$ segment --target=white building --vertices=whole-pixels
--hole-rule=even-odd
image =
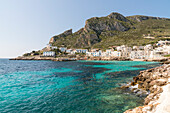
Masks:
[[[45,51],[44,53],[43,51],[43,56],[48,57],[54,57],[55,56],[55,52],[51,51]]]
[[[170,46],[164,45],[163,46],[155,48],[154,53],[155,51],[155,54],[159,55],[158,54],[163,56],[166,55],[170,54]]]
[[[124,47],[125,48],[127,46],[123,45],[122,46],[118,46],[116,47],[117,51],[122,51]]]
[[[132,48],[130,47],[124,47],[122,53],[122,57],[123,57],[129,58],[130,56],[130,52],[131,54]]]
[[[118,46],[117,49],[118,52],[121,52],[121,54],[119,54],[119,57],[127,57],[127,58],[130,57],[130,53],[132,50],[132,48],[130,47],[128,47],[124,45],[120,46]],[[121,55],[122,56],[120,56],[120,55]]]
[[[66,52],[67,48],[65,47],[61,47],[58,49],[62,52]]]
[[[105,54],[105,57],[111,57],[113,55],[114,49],[107,49],[106,52],[101,53],[103,54],[104,53],[103,57]]]
[[[151,44],[147,44],[149,45],[144,46],[144,58],[147,59],[152,59],[154,54],[153,47]]]
[[[92,53],[92,54],[94,57],[98,57],[102,55],[102,51],[100,50],[98,51]]]
[[[114,51],[112,54],[113,57],[121,57],[122,56],[122,52],[118,51]]]
[[[156,43],[157,46],[170,45],[170,41],[166,40],[165,41],[159,40],[161,41],[158,41],[157,45]]]
[[[117,51],[114,51],[114,49],[108,49],[104,52],[103,52],[99,49],[92,49],[91,52],[86,52],[87,57],[88,56],[101,57],[124,57],[134,59],[153,59],[165,57],[163,56],[166,55],[170,54],[170,43],[169,43],[170,41],[160,41],[158,42],[162,44],[163,45],[156,48],[154,50],[153,47],[151,44],[149,44],[145,46],[133,46],[133,50],[131,47],[128,47],[124,45],[115,47]]]
[[[138,46],[133,46],[133,50],[138,50]]]
[[[89,51],[86,49],[76,49],[76,53],[85,53]]]
[[[101,57],[102,56],[102,52],[103,51],[94,49],[92,50],[90,51],[92,52],[86,52],[86,56]]]
[[[143,59],[144,57],[144,51],[138,51],[140,50],[136,51],[131,51],[130,56],[131,59]]]
[[[150,44],[149,44],[145,46],[144,49],[145,50],[153,50],[153,46]]]
[[[73,50],[72,49],[68,49],[67,48],[66,53],[70,53],[71,54]]]
[[[47,44],[46,48],[49,50],[53,49],[57,49],[59,47],[55,46],[52,46],[52,44]]]
[[[86,56],[92,56],[92,52],[86,52]]]
[[[144,46],[139,46],[138,49],[140,50],[144,50]]]
[[[165,52],[167,52],[167,54],[170,54],[170,45],[168,46],[169,45],[164,45],[163,47]]]
[[[59,47],[55,46],[52,46],[51,49],[57,49]]]

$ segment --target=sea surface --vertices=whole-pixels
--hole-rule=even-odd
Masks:
[[[126,110],[143,104],[143,98],[135,96],[135,95],[122,90],[119,87],[123,84],[125,84],[132,81],[133,76],[139,75],[139,71],[155,67],[161,65],[156,62],[146,62],[124,61],[77,61],[65,62],[43,61],[11,61],[7,59],[0,59],[0,113],[122,113]]]

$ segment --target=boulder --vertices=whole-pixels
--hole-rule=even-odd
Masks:
[[[163,79],[160,79],[156,80],[156,85],[161,86],[166,85],[167,81],[168,80]]]
[[[138,111],[136,110],[141,110],[141,113],[148,113],[148,111],[150,112],[154,112],[155,109],[159,103],[156,101],[158,100],[160,96],[163,91],[163,90],[162,86],[166,85],[170,83],[170,79],[168,79],[170,75],[170,63],[169,65],[165,65],[151,69],[143,71],[141,71],[139,75],[137,77],[133,77],[134,82],[138,84],[138,88],[140,89],[134,89],[133,92],[137,94],[141,95],[143,94],[142,89],[147,90],[149,90],[150,94],[145,98],[145,102],[143,103],[146,105],[141,108],[141,106],[133,109],[131,110],[126,110],[128,111],[124,113],[135,113]],[[144,94],[146,93],[147,95],[146,91]]]

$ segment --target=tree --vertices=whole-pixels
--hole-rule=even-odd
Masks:
[[[41,53],[37,52],[34,52],[34,55],[39,55]]]
[[[54,51],[56,55],[60,53],[63,53],[58,49],[54,49],[51,51]]]

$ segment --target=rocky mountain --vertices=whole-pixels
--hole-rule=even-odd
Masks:
[[[134,16],[130,16],[126,17],[118,13],[113,12],[109,15],[105,17],[94,17],[87,20],[86,20],[84,28],[83,28],[78,31],[74,33],[72,33],[72,29],[68,30],[61,34],[54,36],[51,38],[49,43],[56,46],[60,46],[63,45],[67,47],[78,48],[91,48],[95,47],[100,48],[106,48],[110,46],[119,45],[120,45],[124,44],[129,46],[136,45],[144,45],[148,43],[154,43],[154,42],[163,38],[169,38],[170,36],[170,19],[166,18],[153,17],[147,16],[139,16],[141,15]],[[150,35],[154,37],[156,38],[154,39],[144,39],[143,36]]]
[[[53,43],[58,39],[66,37],[70,35],[72,35],[72,29],[71,29],[69,30],[68,30],[63,33],[56,36],[54,36],[51,38],[49,43]]]

